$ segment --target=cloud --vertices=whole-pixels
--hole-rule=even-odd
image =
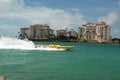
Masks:
[[[118,4],[120,7],[120,0],[119,0]]]
[[[80,10],[76,8],[71,9],[76,12],[79,12]]]
[[[12,36],[17,36],[18,36],[19,27],[15,26],[17,25],[4,24],[0,23],[0,35],[7,36],[5,35],[10,36],[11,36],[10,34],[12,34]]]
[[[3,27],[4,27],[4,31],[9,32],[9,28],[8,30],[6,27],[6,23],[7,24],[10,26],[7,26],[8,27],[9,27],[14,30],[12,30],[14,32],[16,28],[14,29],[14,26],[22,26],[20,25],[25,23],[28,24],[30,25],[38,23],[42,24],[46,24],[50,25],[51,28],[56,30],[57,29],[62,29],[67,28],[71,29],[72,28],[77,27],[82,24],[86,22],[84,16],[81,14],[77,12],[73,13],[68,12],[62,9],[54,9],[43,6],[30,7],[30,6],[25,5],[24,0],[0,0],[0,20],[2,19],[6,20],[10,20],[10,22],[9,21],[7,22],[2,21],[1,25],[2,24],[5,25],[5,26],[1,26]],[[24,22],[24,23],[16,23],[17,20],[19,22],[19,20],[23,20],[21,21]],[[9,25],[11,21],[12,19],[12,22],[15,22],[13,25]],[[0,27],[0,28],[1,30],[2,28]],[[76,10],[78,9],[73,9]]]
[[[120,29],[113,29],[112,32],[113,33],[112,36],[114,38],[120,38]]]
[[[119,16],[117,12],[110,12],[108,15],[104,16],[98,18],[98,21],[105,21],[107,24],[112,25],[116,23],[119,19]]]

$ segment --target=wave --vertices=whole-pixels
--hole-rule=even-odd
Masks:
[[[0,49],[17,49],[30,50],[46,50],[51,51],[49,50],[56,51],[63,51],[63,49],[57,49],[46,47],[47,48],[40,47],[42,48],[36,48],[34,43],[33,42],[26,39],[23,40],[15,38],[7,37],[2,37],[4,36],[0,37]]]
[[[5,37],[2,36],[0,39],[0,48],[3,49],[26,49],[35,48],[35,46],[33,42],[26,39],[25,40],[17,39],[18,38]]]

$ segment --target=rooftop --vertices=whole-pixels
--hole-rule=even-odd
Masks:
[[[102,22],[92,23],[88,22],[88,23],[82,25],[85,26],[91,27],[94,26],[107,26],[107,24],[105,22],[101,21]]]
[[[29,30],[29,28],[21,28],[21,30]]]
[[[38,26],[42,27],[45,26],[49,26],[46,24],[34,24],[30,26]]]

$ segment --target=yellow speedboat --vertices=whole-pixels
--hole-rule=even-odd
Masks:
[[[50,48],[61,49],[67,50],[71,50],[72,49],[76,47],[74,46],[67,46],[55,45],[49,45]]]
[[[67,50],[67,51],[72,49],[76,47],[74,46],[67,46],[55,45],[36,45],[36,48],[40,49],[44,50],[42,49],[47,50]]]

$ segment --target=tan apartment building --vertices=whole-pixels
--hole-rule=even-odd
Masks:
[[[21,28],[20,31],[20,38],[22,39],[31,37],[30,36],[30,28],[26,28],[28,27],[24,28]]]
[[[25,38],[27,36],[28,39],[36,39],[40,40],[45,39],[49,39],[54,38],[54,30],[50,28],[47,24],[36,24],[32,25],[30,27],[26,28],[21,28],[21,32],[20,30],[21,33],[19,34],[23,35],[20,37]],[[27,30],[26,31],[26,29],[27,29]]]
[[[69,35],[67,29],[60,29],[62,30],[58,30],[57,29],[56,34],[58,37],[61,36],[68,37]]]
[[[71,31],[68,31],[67,28],[65,29],[57,30],[56,32],[57,36],[61,36],[68,37],[72,36],[73,37],[77,37],[78,33],[77,35],[77,32],[72,29]]]
[[[83,26],[78,28],[78,37],[81,41],[86,40],[92,42],[92,41],[95,42],[93,41],[100,42],[106,42],[110,41],[110,26],[108,25],[104,22],[100,22],[96,23],[87,23],[83,25]]]

